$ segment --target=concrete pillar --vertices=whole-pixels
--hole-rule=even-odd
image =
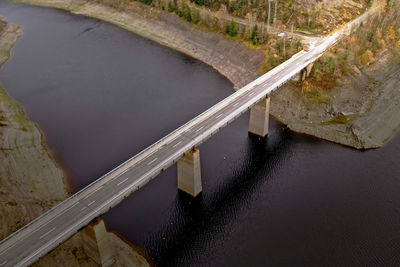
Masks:
[[[307,75],[307,70],[306,69],[302,69],[300,73],[301,77],[301,81],[304,81],[306,79]]]
[[[291,80],[296,82],[301,80],[301,76],[302,78],[301,73],[300,71],[299,73],[298,73],[294,76],[293,76]]]
[[[314,64],[315,63],[310,63],[306,68],[306,75],[308,78],[311,73],[312,69],[312,68]]]
[[[178,185],[178,189],[179,189],[189,194],[195,198],[202,190],[201,176],[200,161],[200,151],[194,148],[188,153],[178,161],[177,166]]]
[[[261,137],[265,137],[268,133],[269,121],[270,97],[266,97],[266,98],[262,100],[253,107],[252,107],[250,112],[249,129],[248,131],[253,134],[257,135]]]
[[[85,253],[98,264],[102,266],[110,266],[113,262],[113,251],[109,241],[106,229],[103,221],[99,218],[92,222],[81,231],[81,236],[83,241],[84,249]]]

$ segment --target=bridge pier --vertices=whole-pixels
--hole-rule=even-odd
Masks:
[[[312,68],[314,64],[315,63],[311,63],[305,67],[300,73],[300,77],[301,81],[303,81],[311,74]]]
[[[306,76],[307,77],[309,77],[310,73],[311,75],[312,68],[314,64],[315,63],[311,63],[305,68]]]
[[[293,77],[292,76],[292,80],[297,82],[298,81],[303,81],[311,74],[312,68],[314,64],[315,63],[311,63],[308,65]]]
[[[249,128],[248,132],[257,135],[261,137],[265,137],[268,133],[269,123],[270,98],[271,97],[266,97],[255,105],[255,106],[251,108],[250,113]]]
[[[113,251],[109,241],[107,237],[107,232],[103,221],[99,218],[92,222],[81,231],[81,235],[83,242],[84,250],[87,256],[94,260],[98,264],[102,266],[110,266],[113,262]]]
[[[201,174],[200,161],[200,153],[198,149],[194,148],[180,159],[177,164],[177,179],[178,189],[187,193],[194,197],[196,197],[202,190]]]

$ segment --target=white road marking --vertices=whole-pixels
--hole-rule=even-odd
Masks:
[[[252,92],[248,95],[250,96],[254,95],[255,92]]]
[[[1,263],[0,266],[4,266],[7,262],[8,261],[5,261]]]
[[[85,210],[86,208],[86,207],[85,205],[82,209],[81,207],[81,211]]]
[[[157,157],[155,158],[151,161],[148,163],[147,164],[148,166],[155,162],[158,158]]]
[[[238,102],[234,104],[233,107],[235,107],[241,103]]]
[[[44,234],[39,237],[39,240],[51,233],[51,232],[55,230],[55,227],[53,228]]]
[[[216,119],[220,118],[223,114],[222,113],[220,114],[214,118],[216,118]]]
[[[200,128],[195,131],[198,132],[204,128],[204,126],[200,127]]]
[[[88,206],[92,205],[96,200],[94,200],[88,204]]]
[[[180,141],[174,145],[173,144],[173,148],[174,148],[183,142],[181,141]]]
[[[128,180],[130,178],[127,178],[117,184],[117,186],[119,186]]]

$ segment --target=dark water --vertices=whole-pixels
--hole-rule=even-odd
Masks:
[[[400,266],[400,136],[396,137],[383,149],[361,152],[312,138],[298,135],[283,130],[281,125],[272,120],[269,139],[250,138],[247,133],[248,115],[244,115],[201,146],[203,186],[203,194],[194,200],[176,191],[176,168],[172,167],[104,216],[109,228],[118,232],[143,249],[156,264],[162,266],[391,266]],[[102,22],[54,10],[9,3],[0,0],[0,13],[10,21],[24,26],[24,36],[12,51],[13,57],[0,71],[0,80],[11,96],[22,104],[31,119],[38,123],[46,134],[48,142],[62,164],[68,170],[75,190],[80,189],[114,166],[130,157],[231,93],[232,87],[229,82],[206,65]]]

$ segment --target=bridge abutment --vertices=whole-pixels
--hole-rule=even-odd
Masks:
[[[84,250],[87,256],[94,260],[98,264],[102,266],[110,266],[113,262],[113,252],[109,239],[108,241],[107,232],[104,223],[101,219],[98,218],[87,226],[81,231],[81,235],[83,242]]]
[[[255,106],[251,108],[250,113],[249,128],[248,132],[257,135],[261,137],[265,137],[268,133],[269,123],[270,97],[266,97],[255,105]]]
[[[200,161],[200,153],[198,149],[194,148],[180,159],[177,164],[177,169],[178,189],[187,193],[194,197],[196,197],[202,190],[201,174]]]

